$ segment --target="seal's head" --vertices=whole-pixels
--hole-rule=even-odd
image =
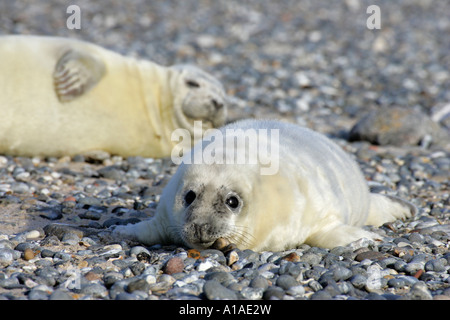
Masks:
[[[200,249],[209,248],[217,239],[222,238],[237,245],[241,249],[249,248],[254,249],[266,248],[273,242],[277,241],[282,231],[291,221],[287,216],[292,212],[294,195],[289,180],[281,175],[264,176],[260,174],[258,165],[241,164],[214,164],[210,165],[202,164],[182,164],[170,182],[162,196],[159,209],[164,211],[169,217],[172,237],[188,247]]]
[[[181,165],[175,178],[170,181],[174,184],[167,189],[172,191],[163,195],[162,201],[166,201],[171,204],[167,210],[171,212],[172,218],[176,221],[172,221],[176,227],[174,231],[178,239],[188,247],[203,249],[210,247],[220,237],[237,244],[248,244],[251,240],[251,236],[246,227],[240,224],[241,217],[246,214],[248,206],[247,202],[249,186],[246,186],[248,180],[230,172],[238,173],[242,169],[229,167],[224,170],[226,165],[193,165]]]
[[[174,99],[174,108],[175,118],[178,123],[179,127],[187,129],[192,133],[194,121],[202,121],[203,130],[219,127],[225,123],[226,115],[226,95],[222,84],[215,78],[209,74],[193,66],[187,65],[176,65],[169,68],[172,72],[172,77],[170,83],[171,89]]]

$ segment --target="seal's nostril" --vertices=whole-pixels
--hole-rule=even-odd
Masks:
[[[221,109],[223,107],[223,103],[216,101],[218,100],[213,99],[211,100],[213,104],[216,109]]]
[[[195,223],[193,226],[194,233],[197,239],[201,241],[207,240],[208,236],[209,224],[205,223],[204,224],[200,224]]]

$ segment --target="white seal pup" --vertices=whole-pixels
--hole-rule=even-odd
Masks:
[[[179,127],[191,131],[195,120],[201,121],[204,130],[224,125],[226,116],[226,95],[220,82],[205,72],[192,66],[179,66],[165,67],[150,61],[126,57],[91,43],[65,38],[33,36],[0,36],[0,153],[22,156],[61,156],[87,153],[91,151],[104,151],[122,156],[169,157],[174,144],[171,140],[171,132]]]
[[[139,241],[147,245],[174,243],[200,249],[210,247],[219,237],[228,240],[242,249],[249,248],[256,251],[278,251],[293,248],[303,243],[328,248],[344,245],[364,237],[373,239],[376,235],[361,228],[365,224],[378,226],[386,222],[408,217],[415,213],[415,207],[401,199],[370,193],[362,173],[356,162],[337,145],[325,136],[309,129],[282,122],[265,120],[243,120],[226,126],[196,144],[189,154],[185,155],[181,164],[163,191],[155,216],[134,225],[118,226],[113,232]],[[247,164],[236,160],[242,154],[246,155]],[[256,149],[258,162],[250,161]]]

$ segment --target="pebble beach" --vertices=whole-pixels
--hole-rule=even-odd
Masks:
[[[229,121],[245,118],[272,118],[299,124],[327,135],[357,161],[372,191],[405,198],[418,208],[418,213],[410,219],[365,228],[380,235],[379,242],[365,239],[330,250],[307,245],[281,252],[256,252],[237,248],[197,250],[184,247],[155,245],[151,247],[111,237],[111,226],[141,221],[154,215],[162,190],[177,169],[170,159],[128,158],[101,152],[58,158],[0,156],[0,300],[414,300],[450,300],[450,18],[445,1],[377,1],[381,14],[381,29],[370,29],[367,24],[369,1],[348,0],[340,2],[316,1],[131,1],[78,1],[81,12],[81,29],[67,29],[67,6],[53,1],[18,1],[0,2],[0,34],[28,34],[53,35],[86,40],[128,56],[152,60],[163,65],[190,63],[208,71],[222,82],[227,92]]]

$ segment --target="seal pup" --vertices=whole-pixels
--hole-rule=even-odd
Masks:
[[[54,37],[9,35],[0,37],[0,153],[21,156],[62,156],[88,153],[92,151],[105,151],[109,153],[124,156],[162,157],[169,156],[174,143],[170,140],[172,131],[178,128],[193,130],[193,121],[202,121],[203,130],[224,125],[226,116],[226,95],[220,82],[209,74],[193,66],[177,65],[170,67],[161,66],[153,62],[126,57],[91,43],[71,39]]]
[[[173,243],[200,249],[208,248],[219,238],[225,239],[243,249],[278,251],[294,248],[303,243],[326,248],[345,245],[361,238],[375,238],[379,236],[360,227],[367,224],[378,226],[386,222],[409,217],[415,213],[415,207],[402,199],[371,193],[357,163],[337,145],[325,136],[306,128],[283,122],[267,120],[242,120],[215,131],[220,133],[207,136],[193,147],[190,153],[184,156],[183,161],[163,191],[154,217],[136,224],[116,227],[112,233],[139,241],[147,245]],[[251,156],[251,145],[257,145],[257,163],[245,163],[234,161],[237,154]],[[267,147],[276,156],[271,158],[271,163],[262,154],[267,152],[260,145]],[[249,143],[227,143],[229,137],[247,139]],[[212,154],[217,161],[213,164],[205,157]],[[203,163],[193,161],[201,155]],[[278,170],[261,171],[270,166]],[[272,139],[276,132],[279,139]]]

